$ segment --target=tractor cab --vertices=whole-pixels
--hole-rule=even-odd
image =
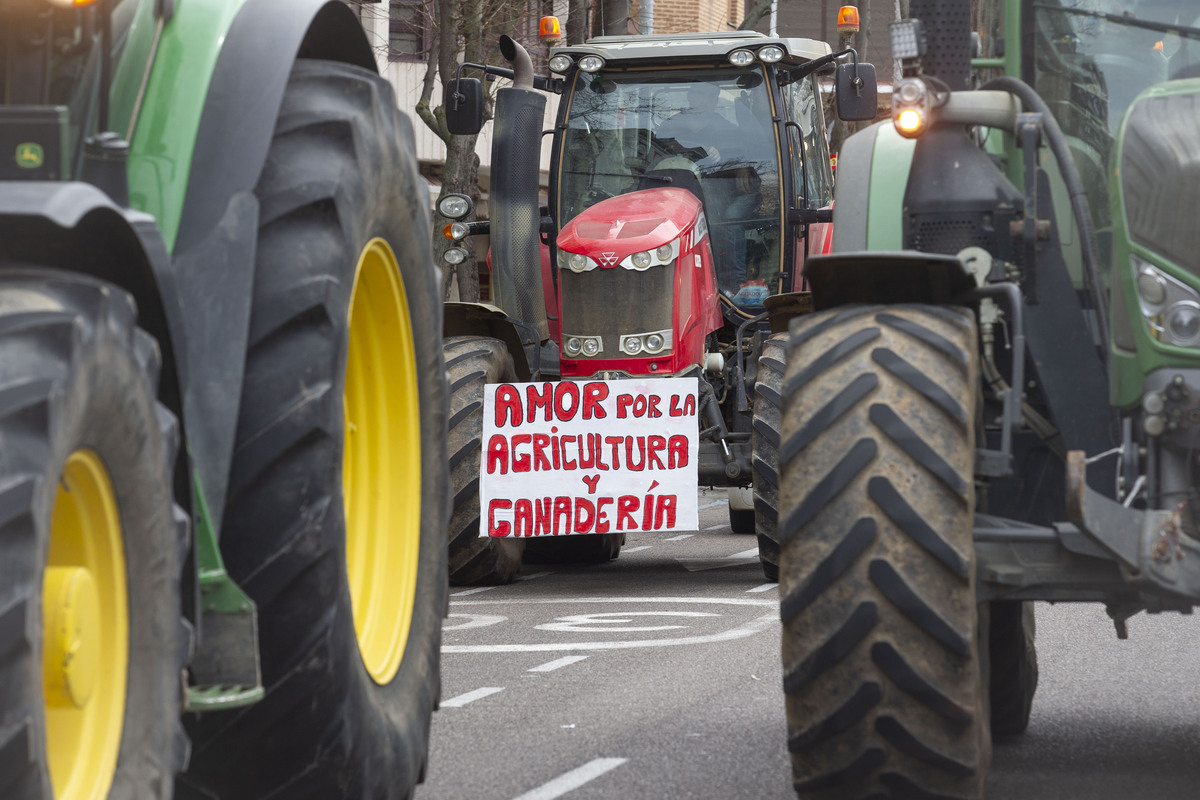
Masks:
[[[579,47],[555,49],[550,69],[562,69],[565,80],[552,173],[552,213],[559,231],[600,201],[634,192],[673,187],[687,190],[700,201],[722,308],[737,315],[760,313],[767,296],[800,289],[798,277],[809,242],[809,212],[830,208],[832,181],[821,99],[812,61],[830,54],[828,46],[815,41],[770,39],[760,34],[733,33],[662,37],[601,37]]]

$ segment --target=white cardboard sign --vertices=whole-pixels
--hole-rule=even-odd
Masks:
[[[481,536],[517,537],[626,532],[695,530],[698,525],[698,381],[694,378],[641,378],[612,381],[573,381],[487,385],[484,392],[482,449],[480,466]]]

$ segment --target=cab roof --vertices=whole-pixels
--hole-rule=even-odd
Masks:
[[[659,60],[686,61],[713,59],[723,60],[732,51],[743,48],[755,50],[769,44],[780,45],[785,51],[784,61],[790,63],[804,62],[829,54],[832,50],[827,43],[813,39],[771,37],[756,31],[728,31],[722,32],[613,36],[595,37],[580,45],[556,47],[551,50],[551,55],[566,54],[576,59],[583,55],[594,54],[604,59],[606,63]]]

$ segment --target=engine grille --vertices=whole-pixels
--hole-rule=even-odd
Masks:
[[[643,272],[623,268],[595,269],[582,273],[560,270],[559,274],[562,303],[560,314],[560,328],[564,335],[602,336],[603,350],[597,357],[609,359],[623,357],[619,349],[619,335],[673,329],[672,299],[675,269],[672,265],[653,267]]]

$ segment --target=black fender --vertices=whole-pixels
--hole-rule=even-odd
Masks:
[[[169,283],[173,276],[164,242],[153,216],[117,205],[107,194],[90,184],[80,182],[0,181],[0,254],[4,259],[88,274],[119,286],[134,295],[138,311],[138,324],[158,341],[163,361],[159,391],[161,400],[177,417],[182,415],[179,375],[186,369],[173,345],[172,324],[179,316],[176,288]]]
[[[182,312],[172,327],[188,367],[182,374],[184,427],[209,518],[218,534],[224,509],[247,347],[259,209],[253,193],[269,150],[292,64],[297,57],[344,61],[377,72],[373,54],[360,23],[348,6],[336,0],[248,0],[236,16],[222,46],[203,107],[172,262],[173,280],[165,281],[178,291],[176,305]]]
[[[976,287],[976,282],[958,257],[907,250],[903,251],[863,251],[811,257],[806,261],[805,274],[812,288],[815,311],[853,303],[884,304],[918,303],[940,305],[966,301],[962,297]]]
[[[498,307],[482,303],[449,302],[444,305],[443,337],[468,335],[489,337],[502,341],[512,356],[518,380],[528,381],[532,380],[531,358],[527,356],[527,348],[531,345],[536,348],[537,336],[532,326],[524,324],[509,316]],[[536,352],[531,355],[536,358]]]

